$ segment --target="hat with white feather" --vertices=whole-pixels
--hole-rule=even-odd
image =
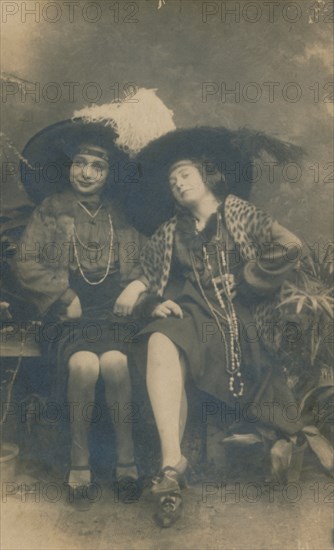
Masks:
[[[118,168],[110,170],[110,184],[120,183],[124,174],[122,170],[137,153],[151,142],[165,134],[175,129],[172,110],[168,109],[156,94],[157,89],[139,88],[134,95],[129,95],[121,101],[115,101],[102,105],[92,105],[75,111],[72,118],[57,123],[44,128],[30,139],[23,150],[21,164],[21,178],[27,192],[36,203],[40,203],[45,197],[61,191],[67,187],[69,182],[69,170],[73,157],[82,149],[92,145],[97,146],[105,152],[104,156],[112,168]]]

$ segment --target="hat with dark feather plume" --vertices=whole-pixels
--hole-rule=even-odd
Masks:
[[[304,154],[300,147],[258,131],[245,128],[234,130],[223,127],[202,127],[176,129],[164,135],[153,141],[141,150],[136,159],[140,166],[141,177],[136,185],[132,185],[126,201],[127,209],[130,220],[139,230],[150,235],[161,223],[174,215],[175,201],[169,188],[169,172],[171,167],[177,163],[186,159],[197,164],[210,165],[222,174],[221,179],[225,194],[231,193],[245,199],[249,198],[252,186],[254,166],[254,161],[265,152],[271,156],[279,163],[296,161]]]

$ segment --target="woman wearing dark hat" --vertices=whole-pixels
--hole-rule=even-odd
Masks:
[[[121,412],[131,401],[131,387],[127,359],[127,343],[130,333],[129,322],[134,303],[146,287],[138,261],[142,240],[138,232],[129,226],[116,199],[110,198],[109,185],[118,168],[123,169],[129,158],[115,145],[117,135],[111,126],[78,118],[61,122],[45,129],[30,140],[23,153],[22,178],[31,197],[40,203],[35,210],[21,240],[20,256],[16,263],[18,280],[41,315],[50,319],[59,318],[63,323],[57,349],[57,386],[58,404],[64,408],[66,402],[76,404],[71,422],[71,448],[67,482],[74,492],[74,503],[87,498],[86,489],[91,486],[92,477],[88,437],[90,425],[94,422],[95,387],[99,376],[103,378],[107,406],[111,408],[117,403]],[[120,498],[126,498],[129,481],[139,486],[137,466],[135,462],[131,423],[123,422],[122,418],[114,423],[117,443],[117,460],[115,477]]]
[[[275,305],[281,284],[295,269],[301,244],[298,238],[257,207],[235,194],[236,186],[223,175],[220,159],[227,152],[243,165],[243,159],[255,157],[245,146],[250,133],[198,128],[168,134],[147,147],[139,156],[143,173],[141,208],[148,220],[149,209],[156,219],[165,220],[174,212],[173,216],[159,227],[144,247],[141,258],[142,267],[147,279],[150,294],[142,302],[142,311],[154,318],[142,332],[148,337],[147,358],[147,386],[161,442],[162,463],[160,473],[153,481],[153,492],[157,499],[156,521],[163,527],[169,527],[180,515],[182,505],[181,486],[187,463],[180,446],[187,416],[186,377],[190,377],[198,388],[230,405],[269,402],[279,402],[273,423],[267,414],[269,407],[262,407],[261,422],[276,427],[279,433],[294,433],[301,429],[300,422],[288,423],[282,414],[282,406],[295,400],[276,370],[273,351],[279,349],[279,342],[270,337],[278,315]],[[258,148],[277,149],[279,157],[292,149],[287,145],[261,135]],[[144,228],[136,195],[136,204],[132,204],[132,215],[137,215],[137,226]],[[165,181],[152,168],[155,161],[157,170],[164,170]],[[252,145],[260,137],[253,134]],[[216,148],[216,158],[211,152]]]

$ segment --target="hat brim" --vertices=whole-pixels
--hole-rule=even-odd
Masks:
[[[169,189],[168,178],[170,167],[179,161],[186,159],[195,159],[210,162],[224,173],[226,191],[248,200],[251,190],[253,161],[265,150],[274,156],[280,162],[284,160],[292,160],[302,153],[300,148],[262,133],[246,129],[232,130],[222,127],[195,127],[172,131],[147,145],[139,154],[136,159],[140,167],[141,177],[137,185],[131,186],[126,202],[127,210],[131,223],[140,231],[148,235],[152,234],[158,226],[174,214],[175,202]]]
[[[232,138],[233,134],[230,130],[223,128],[197,127],[198,128],[179,129],[168,133],[152,142],[141,151],[136,159],[140,167],[141,177],[138,185],[131,188],[127,200],[127,210],[132,224],[140,231],[148,235],[153,233],[161,223],[167,220],[174,214],[175,202],[169,187],[168,180],[170,168],[179,161],[186,159],[205,159],[218,165],[226,161],[231,168],[240,160],[240,154],[232,145]],[[238,189],[239,195],[242,191],[247,195],[247,190],[244,185],[242,190]]]
[[[71,160],[76,150],[81,143],[98,145],[106,149],[110,158],[110,164],[126,163],[127,156],[115,146],[117,135],[111,126],[106,127],[101,123],[88,123],[82,119],[68,119],[46,127],[32,137],[26,145],[22,153],[21,170],[21,180],[29,196],[35,203],[39,203],[50,195],[64,190],[69,184],[69,168],[71,164]]]

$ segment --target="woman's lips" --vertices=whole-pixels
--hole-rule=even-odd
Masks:
[[[80,181],[76,182],[79,183],[77,184],[83,187],[90,187],[95,183],[93,182],[85,182]]]

